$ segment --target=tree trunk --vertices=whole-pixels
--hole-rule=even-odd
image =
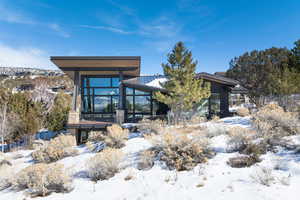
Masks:
[[[4,136],[2,134],[1,139],[2,148],[1,149],[2,153],[4,153]]]

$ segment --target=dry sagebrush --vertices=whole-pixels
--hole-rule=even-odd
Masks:
[[[162,120],[158,119],[156,120],[144,119],[140,121],[137,127],[138,127],[139,131],[143,134],[153,134],[151,133],[158,134],[162,134],[160,133],[164,132],[164,128],[166,127],[166,122]]]
[[[11,186],[13,182],[14,174],[13,168],[10,162],[6,160],[2,160],[0,163],[0,190],[6,189],[7,188]]]
[[[227,164],[231,166],[231,167],[238,168],[249,167],[256,163],[262,161],[255,155],[242,155],[244,156],[239,156],[231,158],[229,158],[228,162],[227,160]]]
[[[242,108],[238,108],[236,111],[238,116],[244,117],[250,115],[249,109],[244,107],[240,107]]]
[[[202,137],[195,137],[197,136],[191,137],[190,135],[182,134],[175,134],[167,133],[163,135],[150,138],[150,140],[154,146],[154,151],[156,151],[157,155],[160,154],[159,159],[165,162],[169,169],[176,169],[177,171],[188,170],[194,168],[197,164],[205,162],[213,155],[212,151],[210,150],[208,140]]]
[[[40,162],[47,163],[54,162],[61,159],[65,157],[77,155],[78,151],[72,147],[76,146],[76,141],[74,136],[68,135],[61,135],[51,140],[48,145],[39,149],[32,153],[32,157],[36,162]]]
[[[252,131],[251,131],[248,129],[237,126],[233,126],[235,127],[231,127],[228,131],[229,140],[227,142],[228,149],[226,150],[229,152],[240,151],[244,150],[253,138],[255,135],[256,134]]]
[[[100,152],[90,159],[88,161],[86,164],[87,166],[87,170],[89,178],[94,181],[102,180],[111,178],[112,177],[120,170],[120,164],[123,159],[123,154],[121,150],[117,149],[107,148]]]
[[[255,182],[266,186],[270,186],[275,180],[273,174],[272,170],[273,169],[261,166],[254,169],[254,171],[250,176]]]
[[[151,150],[146,150],[140,153],[139,156],[139,160],[137,164],[137,168],[140,170],[144,170],[151,169],[153,167],[156,154],[155,153],[155,152],[150,149]]]
[[[104,138],[104,140],[107,146],[114,148],[120,148],[126,145],[125,144],[125,143],[128,138],[129,131],[126,129],[124,129],[120,126],[116,124],[111,125],[113,126],[107,127],[107,134]]]
[[[281,107],[276,104],[268,104],[260,109],[254,116],[253,122],[260,135],[266,139],[275,138],[280,138],[284,136],[299,134],[300,132],[300,122],[299,118],[296,113],[286,112]]]
[[[35,164],[26,168],[22,170],[17,174],[15,182],[15,186],[19,189],[28,189],[27,191],[33,196],[45,196],[53,192],[68,192],[72,190],[72,179],[64,169],[64,166],[61,164],[50,164],[38,163],[40,164]]]

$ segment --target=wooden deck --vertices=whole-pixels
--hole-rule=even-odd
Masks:
[[[72,124],[67,124],[67,128],[73,129],[71,128],[78,129],[106,129],[107,127],[112,125],[113,123],[114,122],[110,122],[94,121],[82,120],[78,123]]]

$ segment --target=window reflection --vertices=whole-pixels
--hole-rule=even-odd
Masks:
[[[110,112],[111,102],[110,97],[104,97],[106,96],[101,97],[99,96],[95,96],[94,99],[94,111],[97,112]]]
[[[150,97],[146,96],[136,96],[135,99],[135,112],[140,112],[142,113],[149,112],[151,111],[150,106]]]
[[[89,114],[93,114],[95,118],[107,118],[112,117],[115,112],[119,102],[119,78],[115,77],[83,77],[83,83],[82,87],[83,92],[82,103],[83,107],[82,112],[86,113],[85,117]]]
[[[111,85],[111,78],[89,78],[89,81],[90,87],[110,87]]]
[[[147,116],[151,116],[152,112],[151,114],[152,107],[151,109],[152,104],[151,103],[151,93],[138,90],[131,88],[126,88],[126,101],[127,121],[134,121],[142,119],[142,118]]]
[[[216,115],[220,113],[220,94],[214,93],[212,93],[210,97],[211,109],[211,114]]]
[[[207,112],[208,114],[209,108],[209,102],[208,98],[204,99],[201,99],[199,103],[196,104],[197,114],[200,116],[206,116]]]
[[[118,95],[119,91],[119,89],[117,88],[95,88],[94,91],[95,92],[94,95]]]

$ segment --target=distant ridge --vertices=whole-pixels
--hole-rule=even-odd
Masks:
[[[54,76],[63,75],[64,73],[60,70],[41,69],[37,68],[33,68],[17,67],[16,67],[0,67],[0,75],[11,76],[31,75],[39,75]]]

